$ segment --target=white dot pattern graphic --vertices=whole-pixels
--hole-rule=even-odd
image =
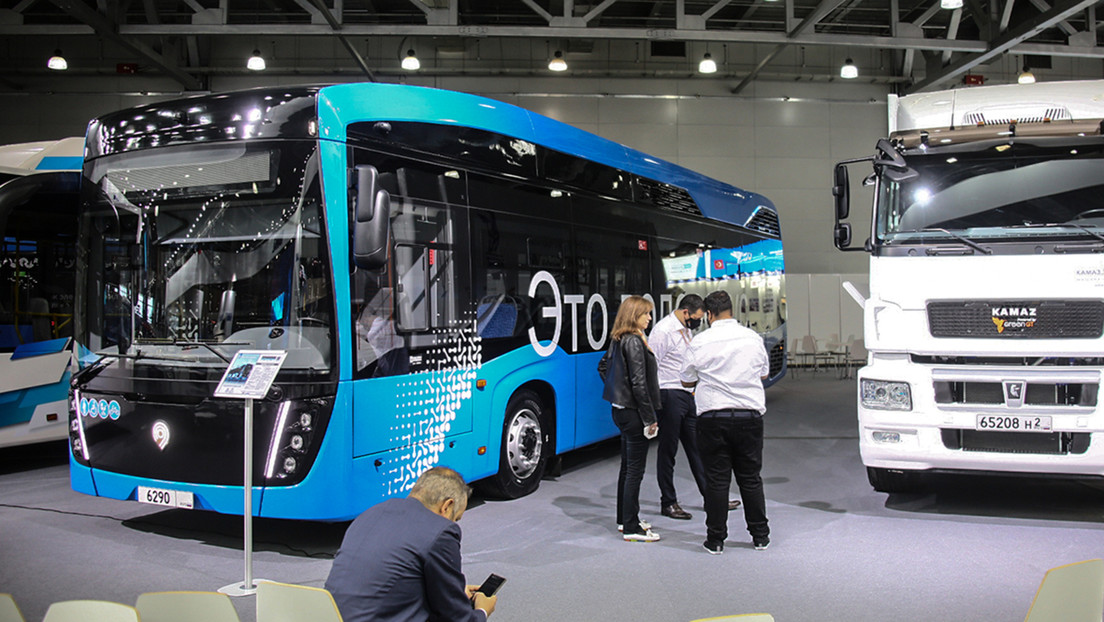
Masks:
[[[385,473],[388,496],[403,494],[411,488],[419,475],[427,469],[438,465],[446,446],[445,440],[457,418],[457,414],[471,398],[475,378],[482,365],[482,347],[475,320],[471,320],[461,327],[437,329],[433,331],[434,343],[423,355],[420,369],[398,385],[396,423],[391,428],[391,442],[406,449]]]

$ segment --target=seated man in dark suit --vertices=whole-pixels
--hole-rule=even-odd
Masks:
[[[324,586],[332,593],[345,622],[391,621],[414,622],[440,621],[461,622],[484,622],[494,610],[498,599],[475,591],[478,586],[466,586],[461,569],[461,531],[457,523],[467,506],[470,490],[459,473],[444,467],[433,467],[421,475],[407,498],[390,499],[367,510],[350,524]]]

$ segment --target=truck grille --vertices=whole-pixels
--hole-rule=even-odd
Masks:
[[[1091,439],[1091,434],[1062,432],[1045,433],[980,431],[959,429],[941,429],[944,446],[948,449],[977,452],[1020,454],[1040,454],[1055,455],[1084,454],[1088,449]]]
[[[1099,338],[1104,332],[1104,302],[1095,300],[1059,301],[990,300],[986,301],[947,301],[929,302],[927,306],[930,331],[933,337],[948,338],[1028,339],[1061,338]]]
[[[1073,406],[1096,407],[1099,384],[1085,383],[1036,383],[1028,382],[1024,391],[1023,406]],[[935,380],[933,384],[935,392],[935,401],[940,404],[1002,405],[1005,401],[1002,382],[966,381],[949,381]]]
[[[770,365],[769,377],[773,378],[781,372],[783,364],[785,360],[784,341],[780,340],[775,346],[771,348],[768,354],[769,356],[769,367]]]

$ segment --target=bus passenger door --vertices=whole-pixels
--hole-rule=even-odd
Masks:
[[[436,171],[431,165],[380,159],[380,185],[391,194],[391,249],[387,265],[377,271],[356,271],[353,280],[354,393],[353,444],[354,456],[377,455],[376,468],[387,480],[388,494],[404,492],[425,468],[451,461],[443,456],[453,443],[448,439],[471,431],[471,390],[474,383],[473,321],[460,302],[470,299],[467,257],[466,219],[461,182],[444,170]]]

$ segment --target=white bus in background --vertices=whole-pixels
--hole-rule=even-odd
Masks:
[[[83,137],[0,146],[0,448],[67,438],[67,398],[73,356],[71,346],[76,238],[76,216],[83,151]]]
[[[866,299],[853,288],[848,289],[864,308],[864,336],[869,359],[858,375],[860,450],[872,487],[882,492],[908,491],[928,472],[975,472],[1033,474],[1049,476],[1099,476],[1104,474],[1104,412],[1098,403],[1104,361],[1104,215],[1104,81],[982,87],[910,95],[890,100],[890,136],[878,142],[874,156],[838,163],[835,173],[836,247],[870,253],[870,295]],[[871,229],[863,248],[851,248],[848,167],[858,165],[874,195]]]

